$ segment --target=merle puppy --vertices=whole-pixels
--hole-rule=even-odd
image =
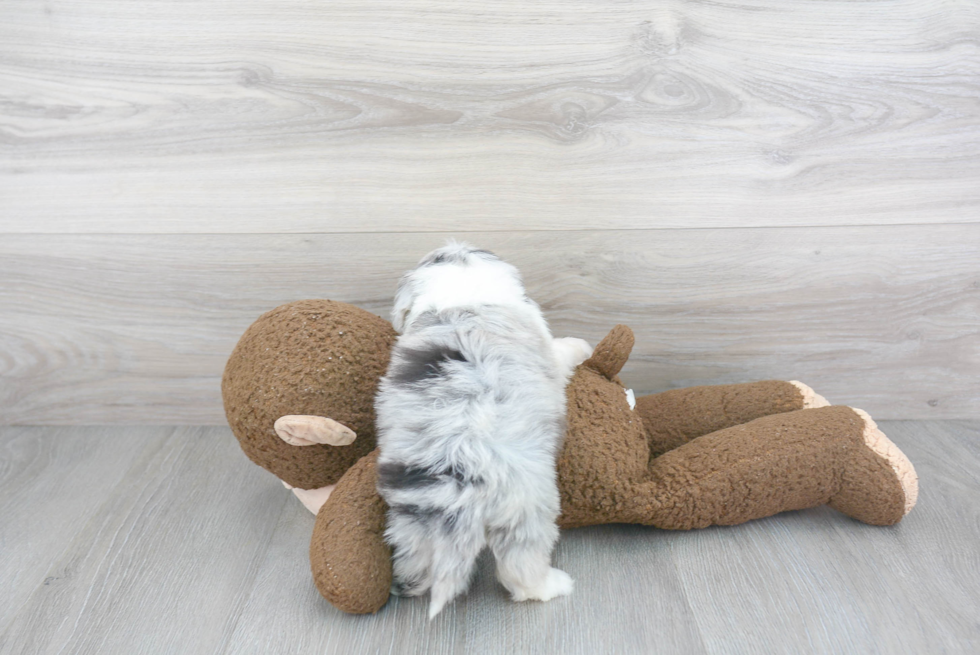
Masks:
[[[553,339],[538,305],[527,297],[518,271],[489,252],[452,242],[430,253],[400,280],[392,314],[394,327],[400,334],[376,399],[379,449],[377,489],[389,506],[385,539],[393,547],[394,594],[420,595],[431,589],[430,620],[467,587],[479,552],[488,544],[496,558],[497,576],[515,600],[546,600],[572,592],[573,580],[549,564],[558,533],[559,496],[556,475],[556,459],[565,430],[565,386],[574,368],[592,353],[588,344],[580,339]]]

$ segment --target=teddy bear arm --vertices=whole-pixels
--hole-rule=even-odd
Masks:
[[[383,536],[387,508],[376,489],[376,462],[379,451],[375,450],[357,461],[342,477],[317,515],[310,545],[310,561],[315,584],[323,597],[343,612],[360,614],[377,612],[388,600],[392,581],[391,550],[384,541]]]
[[[652,457],[656,457],[701,436],[765,416],[812,407],[825,406],[827,402],[802,383],[773,380],[740,384],[699,386],[673,390],[636,398],[636,410],[642,417]]]

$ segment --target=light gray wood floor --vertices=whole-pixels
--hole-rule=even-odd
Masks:
[[[512,604],[494,582],[490,562],[484,559],[470,592],[431,623],[425,622],[425,599],[393,600],[374,616],[346,616],[321,600],[311,581],[306,550],[314,519],[272,476],[245,460],[227,427],[9,427],[0,429],[0,653],[365,653],[536,652],[544,653],[651,652],[770,653],[781,652],[900,653],[977,652],[980,637],[980,421],[882,421],[881,426],[915,463],[922,484],[919,505],[900,525],[886,529],[859,524],[827,508],[790,513],[733,527],[674,533],[635,526],[607,526],[563,532],[555,560],[578,580],[574,596],[544,604]]]

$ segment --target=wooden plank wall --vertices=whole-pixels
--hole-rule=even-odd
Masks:
[[[325,296],[386,313],[397,276],[446,237],[466,238],[518,264],[557,332],[597,340],[617,321],[634,327],[638,343],[623,378],[639,392],[768,378],[801,378],[836,402],[863,407],[879,418],[980,418],[980,5],[956,0],[557,2],[264,2],[253,0],[40,3],[17,0],[5,3],[0,28],[0,424],[222,424],[218,383],[225,358],[251,320],[280,302]]]

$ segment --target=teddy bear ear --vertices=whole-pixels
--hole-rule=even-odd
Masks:
[[[621,324],[615,326],[610,332],[595,348],[591,357],[582,364],[585,366],[591,368],[611,381],[620,371],[628,359],[634,343],[634,335],[631,329],[627,326]]]

